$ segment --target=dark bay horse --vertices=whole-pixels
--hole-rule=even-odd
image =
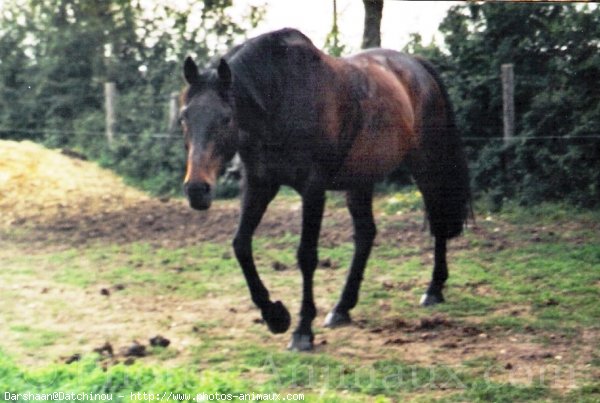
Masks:
[[[290,327],[290,313],[280,301],[272,302],[255,266],[252,250],[252,237],[268,205],[283,184],[294,188],[302,197],[302,231],[297,257],[303,280],[300,320],[288,348],[296,350],[310,350],[313,345],[312,322],[316,315],[313,293],[313,275],[318,262],[317,247],[324,207],[326,190],[347,190],[347,206],[353,219],[355,250],[341,298],[326,318],[325,326],[334,327],[351,322],[349,311],[357,304],[360,284],[376,233],[372,210],[373,184],[393,171],[402,163],[407,164],[423,196],[431,232],[435,239],[435,260],[431,282],[421,301],[422,306],[444,302],[442,288],[448,276],[446,257],[447,240],[460,234],[467,216],[470,199],[468,171],[447,93],[437,73],[427,61],[389,50],[375,49],[344,58],[333,58],[320,51],[298,30],[284,29],[249,39],[201,72],[189,56],[184,62],[184,75],[188,85],[182,96],[181,120],[188,154],[184,189],[192,208],[202,210],[210,208],[217,177],[226,162],[239,152],[244,168],[241,216],[233,247],[253,299],[272,333],[283,333]]]

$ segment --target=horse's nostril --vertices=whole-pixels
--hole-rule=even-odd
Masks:
[[[210,192],[212,187],[207,183],[193,183],[191,184],[187,184],[184,186],[185,192],[187,196],[191,207],[198,210],[205,210],[210,207],[212,198]]]
[[[198,190],[201,192],[206,193],[210,193],[211,188],[209,184],[207,183],[201,183],[199,184],[198,185]]]
[[[207,183],[194,183],[186,185],[186,193],[190,196],[196,195],[201,196],[203,196],[209,193],[210,193],[211,188],[209,184]]]

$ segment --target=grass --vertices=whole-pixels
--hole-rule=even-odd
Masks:
[[[41,347],[51,346],[59,340],[63,335],[63,334],[59,332],[46,330],[37,328],[33,328],[28,325],[12,325],[9,329],[14,332],[18,332],[20,335],[20,344],[27,349],[37,349]]]
[[[396,192],[383,198],[379,204],[383,211],[388,215],[399,215],[405,212],[417,211],[421,211],[423,207],[422,197],[419,191],[411,188],[409,188]]]
[[[157,365],[135,364],[131,366],[117,365],[105,370],[100,366],[96,355],[85,356],[81,361],[71,364],[52,364],[38,369],[27,369],[19,367],[4,353],[0,353],[0,389],[13,396],[28,394],[44,395],[59,391],[68,394],[84,393],[97,399],[125,402],[139,400],[138,394],[151,393],[155,396],[168,396],[173,393],[182,401],[193,401],[198,393],[231,395],[248,394],[278,394],[302,396],[306,402],[369,401],[381,402],[402,400],[429,401],[428,396],[436,396],[435,401],[512,402],[564,400],[577,396],[577,401],[592,401],[600,395],[600,389],[592,384],[577,389],[564,396],[558,395],[542,382],[537,381],[530,385],[519,385],[508,382],[495,382],[469,374],[467,366],[456,368],[444,366],[422,367],[408,364],[395,360],[380,360],[371,365],[349,364],[319,354],[296,354],[248,348],[242,355],[239,370],[225,371],[204,370],[199,372],[190,368],[164,369]],[[266,381],[259,385],[245,380],[245,374],[260,371],[266,376]]]
[[[502,210],[498,215],[499,218],[508,222],[523,225],[543,225],[554,224],[558,222],[569,222],[573,220],[598,221],[600,218],[600,211],[583,209],[578,208],[566,203],[546,202],[531,208],[523,208],[513,201],[509,201],[503,204]]]
[[[512,206],[500,214],[482,215],[478,231],[467,232],[464,238],[451,246],[449,283],[445,294],[448,302],[425,312],[415,306],[430,277],[430,245],[425,241],[396,245],[394,240],[380,239],[372,254],[354,318],[361,321],[363,329],[354,330],[367,340],[371,337],[366,355],[344,353],[346,348],[356,353],[355,340],[343,340],[344,328],[334,333],[315,327],[318,340],[331,340],[329,346],[308,355],[282,351],[282,339],[272,335],[257,321],[261,315],[250,305],[247,289],[229,244],[208,242],[190,247],[162,247],[142,242],[118,245],[94,244],[81,249],[44,249],[30,253],[21,253],[15,239],[5,239],[0,280],[6,286],[0,298],[8,325],[3,329],[7,337],[0,342],[0,391],[43,393],[59,391],[81,393],[112,393],[116,401],[133,401],[131,393],[141,392],[190,394],[189,402],[196,393],[302,393],[308,402],[389,401],[505,402],[522,401],[599,401],[600,389],[593,381],[600,367],[600,350],[591,341],[582,342],[584,334],[597,335],[600,330],[600,244],[591,224],[600,222],[596,212],[568,213],[563,206],[545,206],[536,212]],[[106,312],[127,312],[132,301],[141,301],[142,308],[167,296],[171,305],[158,305],[157,318],[149,317],[161,331],[175,334],[174,340],[189,340],[186,345],[150,349],[150,357],[129,366],[118,364],[103,368],[105,361],[88,348],[81,361],[69,365],[49,359],[32,366],[26,358],[38,351],[51,352],[62,344],[86,345],[86,340],[45,325],[64,315],[86,321],[63,295],[93,295]],[[457,349],[453,361],[445,360],[449,353],[433,341],[428,352],[440,352],[438,361],[425,362],[408,358],[402,347],[388,347],[374,330],[397,317],[413,322],[440,314],[459,326],[474,326],[500,340],[515,337],[544,351],[568,345],[565,368],[575,367],[575,383],[571,389],[557,389],[551,372],[539,377],[539,371],[555,363],[553,356],[534,363],[530,378],[515,380],[496,350],[474,354]],[[288,301],[299,295],[300,279],[295,260],[298,235],[289,233],[277,238],[257,238],[254,244],[258,269],[275,296]],[[353,252],[352,243],[341,243],[319,249],[320,259],[331,261],[332,268],[320,268],[315,279],[320,310],[329,308],[335,302]],[[408,191],[379,198],[375,206],[383,215],[379,227],[402,230],[397,222],[384,218],[399,215],[419,220],[417,193]],[[176,322],[178,308],[198,310],[188,314],[197,321],[181,329]],[[98,289],[121,284],[123,298],[99,298]],[[18,315],[20,304],[39,304],[27,311],[50,317],[27,317]],[[328,202],[331,208],[343,208],[343,198],[336,194]],[[389,337],[414,337],[401,330]],[[53,300],[40,297],[46,286]],[[273,264],[283,265],[285,271],[273,271]],[[243,318],[244,322],[230,326],[235,318]],[[293,313],[298,303],[287,305]],[[296,203],[294,195],[282,195]],[[129,319],[135,327],[135,311]]]
[[[89,394],[97,400],[111,400],[124,402],[136,400],[134,395],[141,391],[148,391],[158,397],[176,391],[179,396],[187,396],[186,401],[191,401],[199,391],[207,393],[236,394],[250,389],[250,384],[241,380],[236,373],[225,374],[206,371],[199,374],[184,368],[167,370],[156,367],[135,364],[131,366],[117,365],[105,372],[98,363],[96,356],[85,357],[82,361],[70,365],[56,364],[33,370],[20,368],[16,365],[4,354],[0,354],[0,389],[4,391],[3,398],[8,393],[15,397],[19,394],[51,394],[58,391],[68,394]],[[20,399],[9,399],[22,401],[29,399],[21,397]]]

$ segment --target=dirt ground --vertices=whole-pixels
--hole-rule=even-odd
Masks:
[[[97,243],[118,244],[142,241],[166,247],[195,245],[203,241],[230,242],[239,217],[238,201],[219,201],[208,212],[195,212],[182,199],[160,200],[126,188],[118,178],[88,162],[50,151],[57,160],[58,172],[46,171],[53,176],[59,174],[72,178],[91,166],[95,175],[88,175],[83,186],[74,183],[64,199],[52,202],[50,207],[41,204],[45,190],[35,183],[26,185],[29,175],[39,172],[30,165],[17,175],[0,175],[4,191],[0,198],[1,228],[6,240],[0,242],[6,246],[0,255],[37,253],[41,250],[83,247]],[[216,337],[231,339],[231,343],[256,343],[283,348],[290,334],[271,336],[260,322],[260,315],[248,298],[204,295],[196,301],[171,295],[160,295],[152,300],[110,289],[110,297],[101,294],[97,288],[86,289],[53,283],[50,278],[42,277],[33,282],[0,285],[0,291],[14,296],[14,304],[5,307],[6,319],[70,335],[69,341],[45,350],[45,356],[23,350],[25,363],[34,364],[44,360],[61,360],[75,353],[86,353],[108,341],[117,349],[136,340],[145,340],[161,332],[170,339],[174,355],[165,365],[176,365],[189,359],[191,347]],[[570,338],[549,334],[540,335],[534,330],[518,333],[484,330],[478,326],[477,319],[455,320],[444,315],[424,312],[420,320],[406,321],[382,307],[382,326],[373,327],[359,319],[353,326],[332,330],[318,330],[315,350],[368,363],[392,356],[417,364],[459,366],[471,359],[487,357],[492,361],[488,377],[497,379],[530,383],[544,376],[558,388],[567,390],[576,386],[574,378],[568,374],[555,375],[566,368],[577,368],[577,373],[593,371],[586,364],[597,346],[598,334],[589,330]],[[403,245],[421,248],[424,262],[431,258],[431,243],[423,227],[420,213],[379,217],[380,229],[377,242],[396,240]],[[300,204],[275,200],[260,226],[256,235],[275,238],[300,231]],[[320,246],[335,246],[352,240],[351,221],[345,208],[327,209]],[[317,297],[332,289],[337,293],[346,270],[323,270]],[[505,241],[492,229],[476,227],[470,230],[488,240],[490,251],[501,249]],[[2,345],[19,349],[18,334],[13,332],[3,336]],[[316,301],[320,309],[316,324],[320,326],[330,302],[321,296]],[[199,320],[219,321],[221,326],[214,328],[197,328]],[[287,270],[277,275],[286,276],[299,287],[299,275],[293,270]],[[515,316],[527,315],[528,307],[512,307]],[[46,150],[26,145],[38,153],[38,160],[42,165]],[[453,251],[467,246],[464,239],[452,243]],[[299,301],[287,302],[291,312],[297,312]],[[485,285],[474,285],[474,292],[486,293]],[[62,193],[56,184],[51,191],[55,198]],[[410,285],[424,289],[427,283]],[[540,336],[544,336],[548,343],[539,343]]]

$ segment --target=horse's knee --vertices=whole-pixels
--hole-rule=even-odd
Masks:
[[[232,246],[235,254],[238,260],[246,259],[251,256],[251,245],[250,241],[241,236],[236,235],[232,242]]]
[[[369,241],[372,242],[373,242],[376,237],[377,233],[377,229],[375,223],[371,222],[370,222],[366,230],[366,236],[367,236]]]
[[[374,222],[366,222],[356,226],[355,237],[357,241],[363,242],[368,244],[372,244],[377,234],[377,230],[376,226]]]

